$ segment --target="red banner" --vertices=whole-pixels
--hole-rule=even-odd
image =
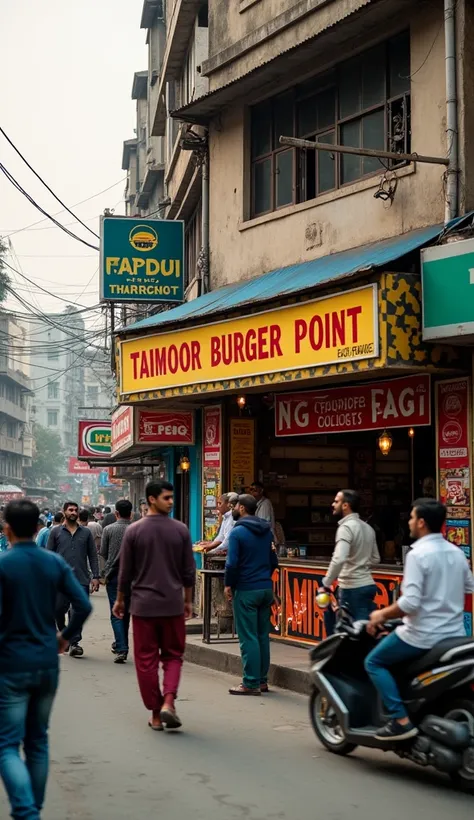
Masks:
[[[113,413],[111,425],[112,435],[112,454],[114,455],[124,450],[133,445],[133,407],[121,406]]]
[[[137,444],[171,444],[192,445],[194,441],[194,412],[160,411],[148,411],[138,410],[137,431]]]
[[[275,433],[277,437],[296,436],[374,430],[388,428],[426,426],[431,424],[430,377],[427,373],[348,387],[280,395],[275,398]]]
[[[69,457],[68,462],[68,474],[80,474],[99,475],[102,470],[90,468],[86,462],[80,461],[74,457]]]
[[[469,467],[469,379],[466,377],[443,382],[438,382],[436,386],[438,417],[438,448],[439,468],[443,469],[455,467]]]
[[[204,409],[203,418],[204,442],[204,467],[213,467],[219,469],[221,466],[221,410],[220,406],[213,406]]]

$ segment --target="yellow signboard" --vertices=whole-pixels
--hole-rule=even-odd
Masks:
[[[231,490],[240,493],[246,490],[255,478],[255,419],[232,418],[229,423],[230,439],[230,476]]]
[[[212,324],[124,341],[120,342],[120,393],[125,394],[218,381],[371,358],[378,356],[378,331],[377,286],[374,284],[308,302],[297,304]]]

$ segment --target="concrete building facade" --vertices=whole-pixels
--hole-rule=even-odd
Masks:
[[[36,423],[58,433],[67,456],[74,456],[77,451],[77,422],[80,414],[78,408],[84,405],[85,396],[84,377],[84,353],[87,346],[85,339],[85,325],[82,316],[73,308],[67,308],[63,313],[47,315],[44,319],[32,319],[30,323],[32,344],[30,357],[31,369],[31,385],[34,392],[34,418]]]
[[[455,134],[447,133],[444,19],[443,0],[413,3],[402,0],[335,0],[326,3],[319,0],[244,0],[235,3],[213,0],[209,3],[209,57],[201,63],[201,76],[209,81],[209,92],[172,112],[182,127],[209,129],[210,218],[210,285],[212,289],[296,263],[307,261],[443,221],[445,214],[446,169],[445,165],[387,161],[326,152],[303,151],[279,144],[280,135],[327,143],[444,157]],[[465,34],[471,12],[467,3],[457,3],[459,169],[454,169],[459,181],[459,214],[474,205],[472,163],[468,162],[472,146],[473,111],[468,91],[473,69],[473,52]]]
[[[25,327],[8,313],[1,311],[0,316],[0,337],[1,341],[0,356],[0,484],[20,485],[23,477],[23,467],[29,465],[32,453],[31,442],[31,431],[28,424],[29,420],[30,382],[28,376],[27,351],[27,335]]]

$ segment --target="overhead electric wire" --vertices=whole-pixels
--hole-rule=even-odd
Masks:
[[[79,303],[64,298],[56,295],[41,286],[36,284],[33,280],[29,279],[26,275],[20,272],[7,262],[3,260],[4,263],[7,267],[20,276],[32,285],[49,296],[72,305],[75,307]],[[86,307],[82,305],[78,305],[81,307]]]
[[[77,207],[103,194],[126,181],[126,176],[112,185],[85,199],[73,204],[73,207]],[[29,225],[22,228],[7,232],[6,238],[20,232],[27,231],[31,229],[35,229],[35,226],[40,224],[45,221],[48,217],[29,224]],[[40,230],[53,229],[54,226],[47,226],[43,228],[36,228],[36,230]],[[54,213],[52,216],[56,216],[64,212],[64,208],[59,211]],[[65,223],[65,227],[71,225],[76,225],[75,221],[70,223]],[[85,221],[91,221],[94,219],[98,218],[99,215],[93,217]],[[122,199],[117,204],[117,205],[121,203]]]
[[[94,236],[98,239],[100,238],[98,234],[90,228],[74,213],[52,189],[32,166],[6,133],[4,129],[0,127],[0,132],[9,144],[29,169],[50,193],[57,202],[62,205],[64,210],[68,212],[81,225]]]
[[[26,191],[7,169],[4,165],[0,163],[0,170],[14,187],[41,213],[47,218],[51,220],[54,224],[66,233],[66,234],[80,242],[86,246],[94,250],[99,250],[98,246],[93,245],[75,234],[59,222],[39,205]]]

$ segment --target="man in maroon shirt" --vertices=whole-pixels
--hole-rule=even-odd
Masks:
[[[195,564],[189,530],[184,524],[169,517],[173,504],[173,486],[166,481],[154,480],[146,486],[147,515],[127,528],[121,547],[117,599],[113,609],[114,615],[123,619],[126,597],[131,593],[130,609],[133,623],[134,655],[139,688],[145,707],[153,713],[148,726],[159,732],[164,727],[175,729],[181,726],[174,704],[178,689],[185,646],[185,619],[192,617],[192,593],[195,580]],[[159,685],[159,661],[163,665],[163,695]]]

